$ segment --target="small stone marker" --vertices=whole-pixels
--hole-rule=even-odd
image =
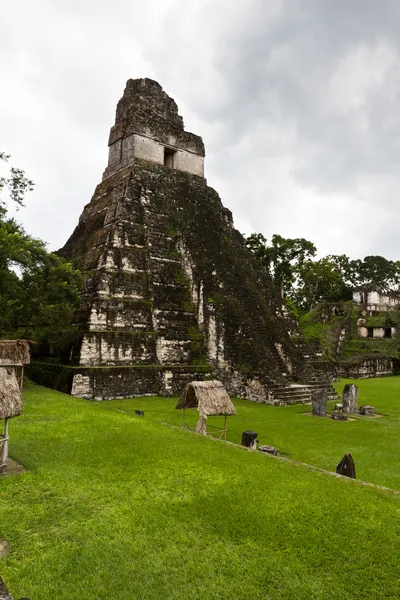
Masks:
[[[326,416],[327,406],[327,394],[325,390],[316,390],[312,395],[312,414],[318,416]]]
[[[0,600],[13,600],[13,598],[9,592],[3,580],[0,575]],[[20,598],[20,600],[30,600],[29,598],[23,597],[25,598]]]
[[[372,406],[361,406],[359,410],[360,414],[361,415],[368,416],[372,416],[375,414],[374,411],[374,407]]]
[[[342,397],[343,411],[347,413],[355,412],[357,411],[358,393],[358,389],[357,385],[353,384],[346,384],[344,387]]]
[[[7,541],[0,538],[0,557],[3,557],[8,555],[10,550],[9,543],[8,545]]]
[[[242,446],[246,447],[250,450],[254,450],[256,449],[256,445],[258,441],[257,438],[257,433],[251,430],[247,430],[242,433]]]
[[[332,412],[331,417],[333,420],[343,421],[347,421],[348,419],[348,415],[344,413],[333,413]]]
[[[350,453],[346,453],[341,461],[337,466],[336,473],[344,476],[356,479],[355,463]]]
[[[11,595],[10,595],[6,586],[3,580],[0,575],[0,600],[13,600]]]
[[[263,446],[259,446],[258,450],[261,452],[270,454],[276,456],[277,454],[277,450],[275,447],[268,445],[261,445]]]

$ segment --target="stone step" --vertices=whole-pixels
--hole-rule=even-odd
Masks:
[[[295,384],[285,385],[274,383],[270,384],[269,389],[275,404],[283,404],[287,405],[305,403],[311,402],[313,392],[316,391],[325,390],[327,394],[328,400],[337,400],[338,396],[332,385],[328,382],[324,381],[317,383]]]

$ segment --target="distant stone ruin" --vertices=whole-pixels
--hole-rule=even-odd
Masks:
[[[176,104],[155,81],[148,79],[128,80],[122,99],[118,103],[115,123],[110,132],[108,165],[90,203],[85,207],[75,231],[59,253],[83,271],[85,278],[81,311],[77,317],[80,333],[71,345],[60,353],[62,360],[49,362],[38,356],[29,373],[38,381],[80,397],[98,399],[151,395],[179,395],[187,382],[209,376],[222,381],[230,394],[266,403],[287,402],[286,388],[292,380],[304,380],[305,367],[301,352],[289,337],[290,326],[284,314],[280,297],[269,278],[246,247],[242,235],[233,227],[232,214],[222,204],[217,192],[209,187],[204,176],[204,144],[199,136],[186,132]],[[312,385],[302,388],[301,401],[310,401]]]
[[[400,374],[400,293],[382,294],[373,283],[364,286],[353,293],[353,301],[342,301],[336,302],[324,301],[319,304],[302,320],[301,335],[309,344],[319,342],[323,350],[323,358],[329,361],[337,376],[350,379],[356,379],[385,376]],[[314,338],[317,331],[318,341]]]

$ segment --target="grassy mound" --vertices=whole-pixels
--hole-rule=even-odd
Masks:
[[[132,400],[130,407],[145,408],[145,419],[125,412],[128,402],[91,403],[31,384],[25,394],[25,414],[11,422],[11,455],[29,468],[26,474],[0,479],[0,536],[10,542],[11,554],[0,560],[0,571],[16,598],[24,594],[36,600],[84,600],[181,599],[315,599],[396,598],[399,591],[398,572],[400,524],[398,518],[400,496],[270,458],[161,424],[169,400]],[[389,417],[369,421],[363,430],[363,421],[339,424],[298,415],[297,410],[305,407],[273,408],[238,402],[237,430],[232,426],[232,436],[236,436],[244,423],[260,431],[260,415],[263,410],[265,433],[270,432],[267,443],[288,447],[271,436],[279,431],[284,439],[314,447],[315,457],[322,456],[318,446],[325,434],[328,447],[335,437],[327,434],[326,425],[349,432],[354,425],[363,433],[364,445],[374,457],[375,438],[368,435],[386,422],[385,436],[396,411],[386,389],[378,409]],[[367,399],[378,408],[378,387]],[[150,404],[163,408],[151,414]],[[320,433],[306,427],[314,423]],[[338,448],[330,451],[337,461]]]

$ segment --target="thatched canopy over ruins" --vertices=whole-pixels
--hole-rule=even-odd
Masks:
[[[225,416],[236,415],[236,410],[227,392],[222,383],[216,380],[209,381],[194,381],[186,385],[181,395],[176,408],[178,409],[197,408],[201,416],[205,417],[222,415]]]
[[[30,363],[29,343],[25,340],[0,340],[0,366],[22,366]]]
[[[6,419],[20,415],[22,410],[22,403],[21,394],[14,368],[4,367],[0,367],[0,419]]]

